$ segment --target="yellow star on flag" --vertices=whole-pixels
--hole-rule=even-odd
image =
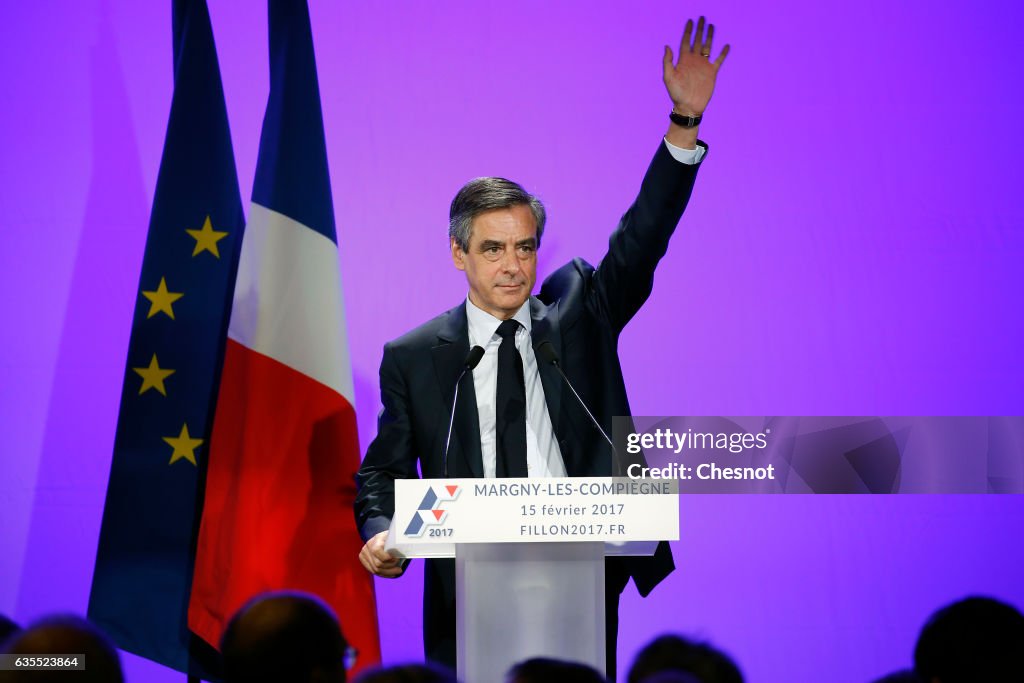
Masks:
[[[146,318],[151,318],[159,312],[163,312],[174,321],[174,315],[172,307],[173,303],[185,295],[182,293],[172,292],[168,291],[165,280],[162,276],[157,290],[153,291],[142,290],[142,294],[152,303]]]
[[[164,384],[164,380],[176,370],[161,368],[158,364],[157,356],[153,354],[151,361],[148,367],[133,367],[132,370],[136,372],[143,380],[142,384],[139,391],[139,396],[152,388],[156,389],[162,395],[167,396],[166,390]]]
[[[228,232],[214,230],[209,216],[206,216],[202,229],[198,230],[192,229],[186,229],[186,231],[196,242],[192,255],[194,257],[204,251],[208,251],[219,259],[219,252],[217,244],[220,240],[227,236]]]
[[[168,464],[172,464],[181,459],[185,459],[197,466],[196,456],[194,450],[203,443],[203,439],[194,439],[189,435],[187,424],[183,424],[182,429],[178,437],[163,437],[164,441],[173,447],[173,453]]]

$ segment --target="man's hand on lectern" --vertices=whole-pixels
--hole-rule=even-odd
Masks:
[[[359,560],[366,570],[375,575],[386,578],[396,578],[404,572],[404,568],[400,564],[400,560],[389,554],[385,549],[388,531],[383,531],[370,538],[364,545],[359,554]]]

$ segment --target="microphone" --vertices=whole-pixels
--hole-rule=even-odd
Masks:
[[[479,363],[485,352],[484,348],[480,346],[474,346],[469,351],[463,364],[462,369],[455,383],[454,394],[451,407],[449,426],[444,454],[443,467],[444,478],[448,476],[447,461],[454,421],[455,411],[458,395],[459,386],[466,373],[472,371]]]
[[[548,340],[542,340],[534,349],[539,360],[545,363],[549,363],[554,366],[566,384],[570,389],[578,402],[583,408],[591,421],[608,443],[612,450],[613,458],[617,459],[617,453],[614,444],[600,424],[593,415],[572,384],[561,368],[558,356],[552,343]]]

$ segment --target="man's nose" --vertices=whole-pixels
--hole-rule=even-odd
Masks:
[[[519,272],[520,268],[519,260],[515,250],[505,250],[502,260],[502,270],[507,273],[512,274]]]

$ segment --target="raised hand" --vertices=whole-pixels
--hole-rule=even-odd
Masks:
[[[675,111],[685,116],[698,116],[703,114],[712,95],[718,71],[729,53],[729,45],[725,44],[714,63],[710,61],[711,50],[714,33],[714,25],[709,23],[705,37],[705,19],[702,15],[697,22],[695,35],[693,32],[694,24],[692,20],[687,21],[680,45],[678,61],[674,62],[674,58],[671,48],[666,44],[663,59],[663,78]]]

